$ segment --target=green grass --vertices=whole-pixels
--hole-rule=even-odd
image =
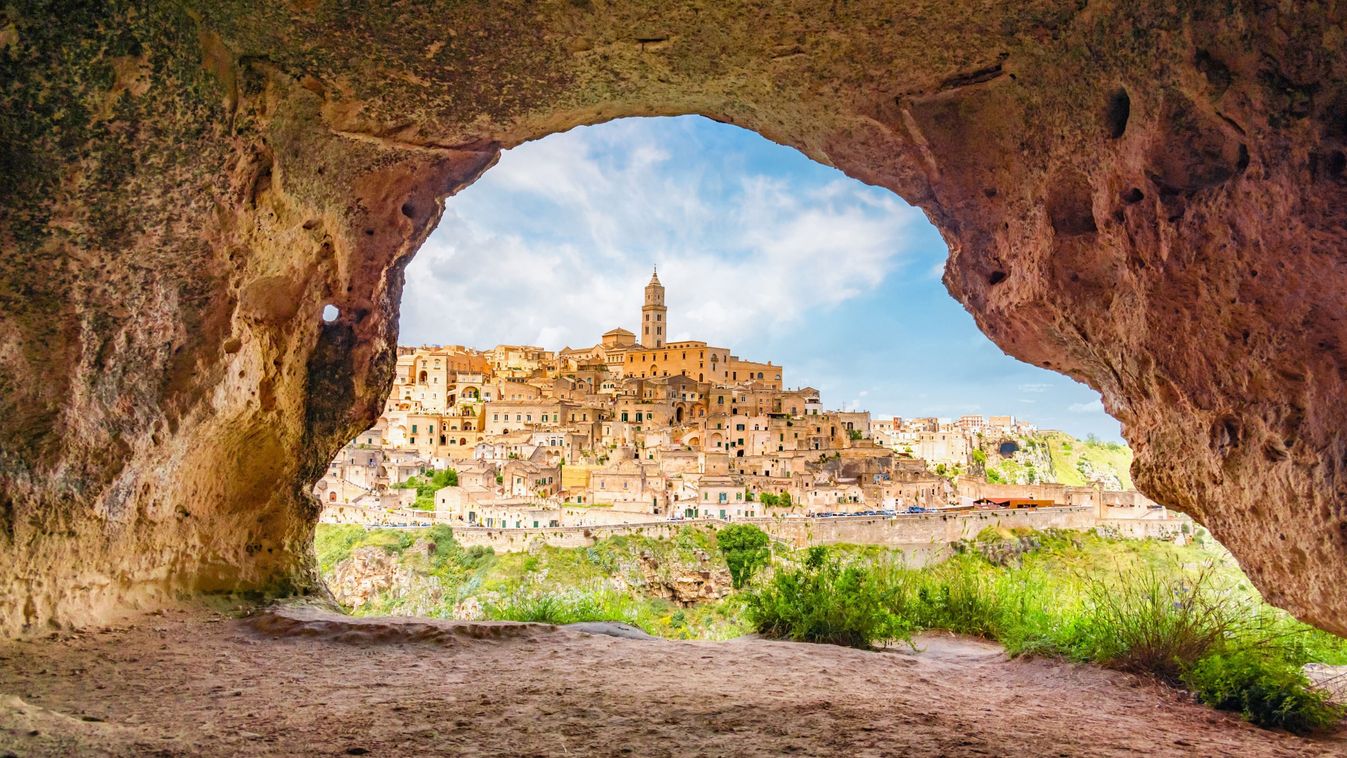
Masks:
[[[759,633],[770,637],[864,648],[899,641],[910,641],[913,627],[904,613],[904,585],[887,564],[845,562],[822,546],[810,550],[802,566],[779,572],[761,588],[748,594],[745,611],[748,619]]]
[[[1347,661],[1347,641],[1314,629],[1265,604],[1226,554],[1153,542],[1122,542],[1071,533],[985,533],[964,546],[962,554],[935,566],[919,570],[815,547],[802,562],[787,560],[771,580],[750,591],[746,607],[757,632],[770,636],[867,648],[903,639],[914,630],[941,629],[1000,641],[1012,655],[1051,656],[1092,663],[1154,677],[1172,686],[1189,688],[1202,702],[1236,712],[1257,725],[1303,732],[1321,731],[1340,722],[1344,712],[1311,687],[1300,667],[1309,660],[1338,665]]]
[[[1086,533],[986,530],[945,561],[920,569],[906,567],[899,552],[878,546],[841,545],[803,550],[772,543],[767,563],[748,578],[744,591],[685,607],[669,599],[669,588],[688,576],[710,571],[727,587],[731,578],[714,530],[686,525],[670,540],[627,535],[604,539],[587,548],[538,548],[514,554],[462,548],[445,525],[423,530],[365,530],[359,526],[319,526],[315,547],[321,569],[328,573],[354,550],[371,546],[399,556],[401,566],[420,579],[361,608],[361,614],[417,613],[452,619],[468,606],[480,609],[476,617],[561,624],[579,621],[621,621],[653,634],[676,639],[728,639],[753,631],[780,638],[870,647],[906,642],[919,630],[940,629],[997,640],[1013,655],[1053,656],[1147,674],[1190,691],[1203,702],[1237,712],[1255,724],[1305,732],[1336,724],[1341,712],[1309,686],[1300,668],[1307,662],[1347,665],[1347,641],[1305,625],[1264,602],[1227,552],[1216,545],[1117,540]]]
[[[1094,440],[1079,440],[1061,432],[1049,432],[1036,436],[1039,440],[1046,444],[1052,464],[1052,478],[1059,483],[1075,486],[1083,486],[1088,484],[1080,470],[1079,463],[1084,461],[1099,470],[1106,470],[1117,476],[1125,489],[1133,488],[1130,472],[1133,454],[1130,448],[1119,443],[1111,443]]]

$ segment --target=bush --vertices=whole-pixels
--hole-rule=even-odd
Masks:
[[[867,648],[897,640],[910,642],[911,624],[896,610],[904,607],[903,587],[891,566],[844,565],[824,547],[812,547],[803,566],[791,570],[779,570],[768,585],[747,595],[745,613],[756,631],[768,637]]]
[[[741,589],[749,582],[756,571],[767,564],[770,554],[769,548],[770,538],[762,529],[749,524],[735,524],[726,527],[718,532],[716,536],[717,544],[727,563],[735,589]]]
[[[497,603],[488,604],[485,609],[487,617],[496,620],[543,623],[558,625],[591,621],[626,621],[628,614],[609,598],[598,597],[592,594],[578,591],[555,593],[522,590]]]
[[[508,599],[502,603],[489,606],[486,610],[488,617],[497,620],[544,623],[560,625],[573,622],[580,618],[587,618],[593,614],[593,606],[585,603],[565,602],[558,596],[546,594],[520,595]]]
[[[400,489],[415,489],[417,493],[413,508],[423,510],[434,510],[434,493],[440,489],[450,486],[458,486],[458,476],[455,469],[445,469],[431,472],[428,477],[421,477],[413,476],[394,486]]]
[[[914,620],[920,627],[945,629],[956,633],[995,639],[1002,627],[1001,599],[993,589],[989,574],[975,560],[953,560],[946,564],[939,573],[932,574],[918,586],[916,611]]]
[[[1239,651],[1227,654],[1214,654],[1200,660],[1184,674],[1183,681],[1201,701],[1215,708],[1237,712],[1246,720],[1264,728],[1280,728],[1301,734],[1324,731],[1338,724],[1344,714],[1343,708],[1330,702],[1325,693],[1310,688],[1310,683],[1299,667],[1276,661],[1250,651]]]
[[[1190,576],[1179,570],[1162,575],[1153,568],[1122,573],[1118,581],[1110,584],[1096,579],[1089,582],[1088,598],[1082,616],[1075,621],[1068,646],[1080,658],[1125,671],[1155,675],[1168,683],[1177,684],[1186,670],[1244,631],[1245,620],[1253,617],[1256,611],[1247,600],[1216,590],[1210,568],[1204,568]]]

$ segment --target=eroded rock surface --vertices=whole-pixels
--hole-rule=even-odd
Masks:
[[[191,2],[15,5],[0,10],[0,551],[0,627],[9,632],[86,621],[195,592],[306,593],[318,586],[308,546],[317,509],[306,492],[339,446],[374,419],[391,379],[403,266],[440,217],[442,199],[488,169],[501,148],[574,126],[623,116],[698,113],[752,129],[922,206],[952,248],[944,282],[1006,352],[1095,386],[1136,450],[1135,478],[1148,495],[1194,514],[1231,548],[1269,599],[1326,628],[1347,633],[1347,520],[1343,219],[1347,202],[1347,105],[1343,12],[1305,4],[1038,2],[634,2],[594,0],[361,6],[322,0]],[[326,303],[341,315],[323,323]]]

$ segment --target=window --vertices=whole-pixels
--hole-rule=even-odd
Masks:
[[[411,430],[413,434],[417,433],[419,427],[415,424],[413,424]]]

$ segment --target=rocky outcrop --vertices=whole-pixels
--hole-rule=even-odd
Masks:
[[[648,551],[643,551],[638,561],[644,591],[650,595],[666,599],[685,607],[714,602],[726,597],[732,589],[731,576],[723,561],[713,559],[706,551],[694,551],[696,563],[678,560],[662,561]]]
[[[349,557],[336,564],[327,580],[327,586],[333,597],[342,607],[355,611],[372,604],[386,593],[400,593],[412,580],[411,573],[400,566],[399,556],[380,547],[362,547],[354,550]]]
[[[0,627],[9,632],[102,619],[113,612],[195,593],[305,594],[318,586],[309,546],[317,508],[306,493],[338,447],[374,418],[391,379],[403,266],[440,217],[441,200],[488,169],[500,148],[578,125],[624,116],[698,113],[746,127],[920,204],[951,245],[944,283],[1006,352],[1095,386],[1136,450],[1135,479],[1150,496],[1193,514],[1233,551],[1270,600],[1321,626],[1347,633],[1347,440],[1344,224],[1347,202],[1347,96],[1342,11],[1303,4],[1040,2],[662,3],[608,1],[403,4],[353,9],[327,0],[11,5],[0,11],[0,435]]]
[[[436,551],[435,543],[420,539],[402,553],[376,546],[367,546],[354,549],[348,557],[337,563],[326,577],[326,587],[337,604],[354,613],[367,613],[396,606],[395,615],[431,615],[437,613],[444,599],[444,592],[440,582],[418,568]]]

